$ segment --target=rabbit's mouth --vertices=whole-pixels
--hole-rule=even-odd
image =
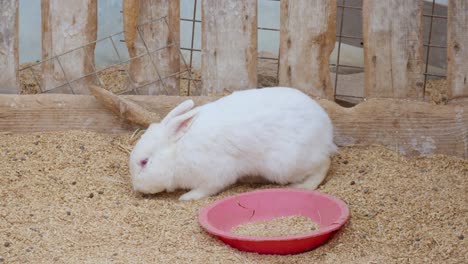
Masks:
[[[154,194],[162,192],[166,189],[164,185],[154,182],[154,179],[150,177],[150,178],[144,176],[140,174],[133,178],[132,185],[133,189],[135,192],[139,192],[145,194]]]

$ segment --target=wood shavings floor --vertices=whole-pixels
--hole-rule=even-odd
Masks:
[[[63,132],[65,133],[0,134],[0,262],[9,263],[223,263],[465,263],[468,258],[468,243],[466,238],[468,227],[468,161],[442,156],[409,159],[380,147],[343,147],[340,154],[334,157],[327,182],[320,187],[320,191],[335,195],[349,204],[351,211],[351,221],[327,244],[310,252],[291,256],[269,256],[238,252],[206,234],[197,224],[197,213],[200,208],[216,199],[257,188],[278,187],[271,185],[238,185],[215,197],[198,201],[184,202],[176,200],[182,192],[143,197],[132,192],[128,173],[126,148],[131,134],[113,135],[79,132]]]

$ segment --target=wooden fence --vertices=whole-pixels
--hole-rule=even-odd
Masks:
[[[330,101],[334,93],[328,65],[330,55],[335,46],[337,4],[336,0],[281,0],[281,16],[279,85],[298,88],[313,96],[329,100],[319,100],[332,117],[336,128],[336,140],[339,145],[379,143],[406,154],[420,154],[443,153],[468,158],[468,2],[464,0],[448,0],[448,62],[449,105],[434,106],[423,102],[424,88],[422,21],[422,0],[363,0],[363,24],[365,75],[365,95],[368,100],[351,109],[342,108]],[[196,102],[202,103],[217,99],[205,95],[219,95],[242,89],[255,88],[257,84],[257,2],[249,0],[229,1],[202,0],[202,88],[192,94],[206,97],[195,97]],[[98,131],[127,131],[131,126],[118,119],[96,102],[93,97],[84,95],[60,95],[12,96],[2,95],[0,99],[0,131],[26,132],[65,129],[88,129]],[[43,57],[95,41],[97,30],[96,0],[77,0],[66,4],[58,0],[42,0]],[[165,0],[123,0],[125,39],[130,55],[143,48],[138,42],[137,25],[145,21],[145,17],[166,17],[170,31],[155,27],[142,34],[151,36],[150,45],[157,46],[163,41],[178,41],[179,31],[180,2]],[[18,93],[18,0],[0,0],[0,57],[0,93]],[[57,81],[56,67],[70,67],[69,73],[77,77],[92,70],[94,46],[90,45],[87,51],[75,56],[72,65],[57,65],[51,63],[41,69],[45,81]],[[126,96],[131,99],[162,114],[184,98],[161,96]],[[180,52],[177,46],[159,52],[156,61],[165,74],[180,72]],[[130,73],[136,80],[148,78],[148,60],[131,62]],[[168,95],[178,95],[178,82],[169,80]],[[161,87],[153,87],[154,95],[161,94]],[[83,82],[82,93],[87,93],[87,83]]]

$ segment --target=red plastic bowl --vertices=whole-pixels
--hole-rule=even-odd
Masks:
[[[310,250],[317,247],[327,241],[333,233],[343,226],[349,217],[349,209],[344,202],[334,197],[315,191],[292,189],[267,189],[239,194],[216,201],[202,209],[199,215],[199,223],[207,232],[217,237],[228,245],[243,251],[256,252],[262,254],[295,254]],[[231,228],[244,223],[262,220],[268,220],[273,218],[293,215],[301,215],[309,217],[319,225],[318,229],[307,234],[279,237],[263,237],[241,236],[231,233]]]

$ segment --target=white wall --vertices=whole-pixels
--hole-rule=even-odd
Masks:
[[[447,6],[448,4],[448,0],[435,0],[435,3],[438,4]],[[432,0],[424,0],[424,1],[432,3],[434,1]]]
[[[41,15],[40,11],[41,5],[41,0],[20,0],[19,3],[19,57],[20,63],[29,62],[33,62],[41,59]]]

